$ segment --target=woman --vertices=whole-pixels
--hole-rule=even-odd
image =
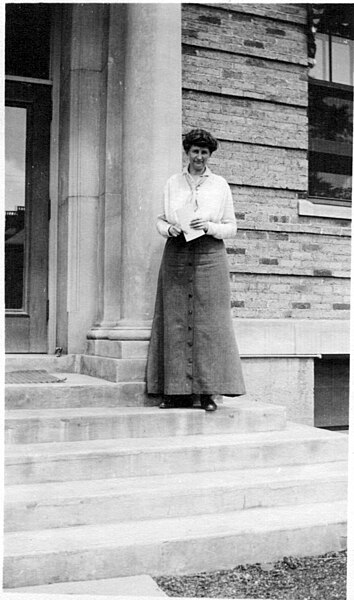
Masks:
[[[182,142],[189,162],[182,172],[171,177],[167,182],[164,194],[164,212],[158,217],[157,226],[159,233],[167,238],[159,274],[156,302],[147,365],[147,390],[149,394],[162,394],[164,398],[159,408],[171,408],[182,400],[191,406],[195,395],[200,396],[201,407],[208,412],[217,409],[213,395],[237,396],[245,394],[241,365],[231,320],[229,271],[226,250],[222,239],[235,237],[236,231],[236,221],[234,213],[231,191],[225,179],[212,173],[206,164],[219,143],[210,133],[198,128],[189,132]],[[189,220],[189,229],[185,224],[182,232],[181,220],[190,212],[194,213]]]

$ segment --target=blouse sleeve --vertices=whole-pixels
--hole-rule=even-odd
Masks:
[[[208,229],[207,234],[212,236],[218,239],[222,239],[231,238],[235,237],[237,231],[237,227],[236,218],[234,212],[232,195],[231,190],[229,186],[225,180],[225,188],[223,200],[223,214],[221,218],[221,222],[217,223],[210,221],[208,223]]]
[[[168,182],[167,182],[164,189],[163,202],[163,212],[158,215],[156,225],[157,229],[161,236],[166,237],[164,238],[170,237],[168,230],[171,224],[168,221],[166,217],[166,210],[168,203],[169,193]]]

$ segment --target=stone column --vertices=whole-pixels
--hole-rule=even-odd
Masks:
[[[104,87],[104,67],[106,51],[107,5],[93,4],[63,5],[60,101],[58,234],[58,309],[57,344],[67,352],[84,352],[87,331],[97,316],[99,284],[99,218],[101,200],[100,181],[101,128],[101,99]]]
[[[123,125],[124,72],[126,5],[118,3],[108,4],[109,20],[106,35],[107,52],[103,69],[104,85],[101,98],[101,123],[100,132],[101,138],[100,149],[100,189],[99,242],[99,299],[97,320],[94,328],[96,332],[106,330],[116,326],[120,319],[120,313],[121,265],[122,261],[121,254],[122,247],[121,238],[122,221],[123,161],[123,149],[122,145]]]
[[[155,225],[157,215],[161,212],[163,188],[168,177],[181,168],[181,109],[181,8],[179,4],[162,4],[130,4],[126,6],[123,130],[123,182],[121,224],[121,232],[117,231],[116,236],[121,235],[121,293],[116,300],[120,308],[120,320],[116,328],[93,328],[87,336],[92,339],[131,340],[145,340],[149,338],[159,264],[161,259],[164,242],[157,232]]]

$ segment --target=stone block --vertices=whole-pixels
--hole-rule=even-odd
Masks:
[[[313,425],[314,419],[314,367],[312,358],[282,358],[268,357],[266,358],[242,358],[242,365],[247,393],[252,400],[284,406],[291,421],[309,425]]]
[[[86,353],[90,355],[94,355],[117,358],[147,358],[147,354],[149,342],[147,341],[133,341],[125,340],[121,341],[115,340],[88,340],[86,348]]]
[[[146,360],[141,358],[119,359],[107,357],[97,356],[81,355],[81,372],[84,374],[105,379],[114,382],[127,382],[131,381],[140,382],[145,382]]]

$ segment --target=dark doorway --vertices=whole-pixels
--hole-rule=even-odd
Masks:
[[[315,389],[314,393],[315,413],[315,426],[336,430],[347,429],[349,422],[349,356],[324,356],[320,359],[315,359]]]
[[[43,3],[37,4],[6,4],[5,29],[5,75],[6,79],[5,96],[5,293],[6,316],[5,320],[6,352],[47,352],[48,245],[50,139],[51,109],[50,51],[52,7]]]

